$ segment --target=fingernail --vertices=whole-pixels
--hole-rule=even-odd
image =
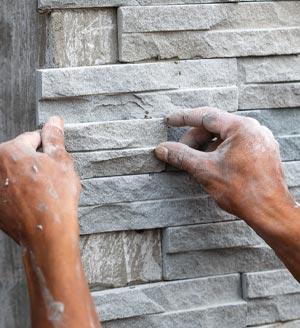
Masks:
[[[58,116],[53,116],[49,118],[47,123],[58,128],[63,131],[64,129],[64,123],[62,118]]]
[[[159,145],[159,146],[156,147],[155,152],[156,155],[160,160],[167,161],[168,157],[168,149],[164,147]]]

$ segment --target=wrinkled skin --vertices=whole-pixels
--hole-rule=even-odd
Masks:
[[[159,145],[156,149],[156,154],[158,158],[180,169],[186,170],[194,177],[215,200],[220,207],[244,220],[269,244],[298,280],[300,280],[300,210],[290,194],[285,181],[280,156],[279,147],[270,130],[259,124],[256,120],[220,111],[214,108],[205,107],[183,111],[170,115],[166,119],[169,126],[192,126],[179,142],[166,142]],[[198,151],[204,144],[208,146],[206,151]]]
[[[61,118],[53,117],[45,125],[41,131],[24,133],[13,140],[0,145],[0,228],[22,246],[31,304],[32,327],[63,327],[88,328],[100,326],[84,274],[80,258],[79,243],[79,229],[77,217],[77,212],[80,190],[79,178],[75,172],[72,159],[65,149],[64,143],[63,124]],[[42,153],[36,150],[42,145]]]

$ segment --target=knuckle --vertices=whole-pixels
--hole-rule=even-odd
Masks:
[[[242,119],[242,123],[247,126],[250,127],[259,127],[260,125],[260,124],[256,119],[249,117],[245,117]]]

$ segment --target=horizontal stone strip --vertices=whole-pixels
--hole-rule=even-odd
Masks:
[[[146,7],[142,6],[128,7],[120,7],[118,11],[118,27],[120,33],[177,31],[190,30],[210,30],[215,28],[219,29],[235,29],[266,28],[290,26],[299,26],[299,18],[298,13],[300,10],[300,3],[293,1],[275,1],[277,2],[244,3],[238,4],[227,3],[208,5],[182,5],[156,6]]]
[[[206,199],[208,196],[194,179],[186,173],[182,172],[165,172],[160,173],[118,176],[98,178],[86,179],[82,181],[82,191],[80,205],[83,206],[102,205],[106,204],[165,199],[176,198],[186,198],[199,196],[202,199]],[[299,162],[295,161],[284,163],[287,181],[290,188],[296,187],[300,186]],[[93,208],[90,208],[91,212],[95,212]]]
[[[281,108],[296,107],[300,107],[300,83],[278,83],[276,84],[255,84],[241,85],[239,91],[239,109],[243,110],[246,109]]]
[[[113,231],[150,229],[199,223],[213,222],[229,220],[234,220],[235,217],[225,212],[215,205],[214,201],[207,196],[200,197],[181,199],[158,200],[154,201],[123,203],[110,204],[79,208],[79,219],[81,234],[88,234],[100,232]]]
[[[287,183],[288,186],[292,188],[293,187],[299,187],[300,185],[300,162],[298,161],[290,161],[292,162],[287,162],[283,163],[283,166],[285,175],[285,179]]]
[[[95,292],[92,294],[98,315],[102,323],[104,322],[119,319],[117,320],[128,318],[141,316],[145,315],[161,313],[165,312],[163,308],[154,302],[141,291],[129,290],[125,293],[120,292],[118,289],[103,293]]]
[[[139,328],[143,327],[160,328],[179,327],[200,328],[204,328],[208,327],[213,328],[217,328],[221,327],[226,328],[240,328],[245,326],[246,314],[246,309],[247,307],[246,302],[241,301],[236,303],[212,307],[202,308],[198,308],[154,315],[127,319],[119,321],[114,321],[103,323],[103,328]]]
[[[300,293],[300,284],[292,275],[288,270],[282,269],[284,270],[278,270],[258,272],[244,273],[242,279],[243,277],[243,294],[244,298],[250,299],[268,297],[276,295],[289,294]]]
[[[240,114],[239,115],[251,117],[258,120],[261,124],[267,127],[272,131],[275,136],[291,136],[300,134],[300,108],[287,108],[285,109],[271,109],[257,110],[241,111],[236,114]]]
[[[245,83],[250,83],[289,82],[300,81],[300,55],[292,55],[290,56],[283,56],[248,58],[241,58],[238,60],[238,64],[240,75],[240,80]]]
[[[264,244],[263,240],[243,221],[235,221],[231,222],[225,222],[205,224],[186,226],[168,228],[164,230],[163,241],[164,241],[163,245],[165,253],[177,253],[200,250],[220,249],[229,248],[262,245]]]
[[[65,97],[74,97],[98,94],[112,94],[160,90],[166,90],[184,88],[216,87],[234,85],[237,79],[237,65],[235,59],[212,59],[208,60],[182,61],[150,63],[124,65],[120,64],[84,67],[51,69],[42,69],[37,71],[38,100],[42,100]]]
[[[212,31],[192,31],[172,32],[138,33],[125,33],[119,36],[120,43],[119,50],[119,60],[123,62],[135,62],[156,59],[168,59],[177,58],[182,59],[205,58],[229,57],[259,56],[297,54],[300,53],[300,28],[288,27],[286,28],[260,29]]]
[[[83,206],[97,205],[113,203],[141,201],[154,200],[173,198],[186,198],[190,196],[199,196],[206,197],[207,195],[196,181],[186,173],[182,172],[162,172],[164,173],[159,173],[111,177],[107,177],[82,180],[82,189],[80,205]]]
[[[46,67],[55,67],[86,66],[113,63],[117,62],[117,27],[116,10],[110,8],[94,9],[69,10],[57,11],[52,12],[48,19],[47,34],[47,45],[45,53],[46,63]]]
[[[146,119],[141,120],[130,120],[106,122],[67,124],[65,127],[65,137],[67,150],[72,151],[103,150],[113,149],[136,148],[154,147],[158,144],[167,140],[167,128],[163,119]]]
[[[105,151],[83,152],[77,152],[72,154],[75,162],[75,166],[79,174],[82,179],[106,176],[113,176],[122,175],[137,174],[163,171],[166,164],[158,160],[154,154],[154,148],[140,148],[138,149],[110,150]]]
[[[165,280],[183,279],[238,272],[245,272],[276,269],[281,268],[283,265],[270,247],[264,246],[259,246],[256,247],[224,249],[200,251],[172,254],[164,254],[163,259],[163,276]]]
[[[149,231],[138,232],[132,231],[112,233],[97,234],[81,237],[81,255],[87,279],[92,289],[101,289],[124,286],[131,284],[143,283],[161,280],[162,275],[161,234],[159,230],[147,230]]]
[[[278,322],[273,324],[261,325],[253,327],[254,328],[299,328],[300,326],[300,320],[292,320],[294,321]]]
[[[282,136],[276,138],[279,143],[281,156],[282,160],[287,161],[300,161],[300,134],[296,135],[286,136]]]
[[[285,295],[277,296],[272,298],[249,300],[247,303],[247,325],[254,325],[272,323],[279,321],[283,321],[292,320],[300,318],[300,294],[296,294],[292,295]]]
[[[55,115],[59,115],[63,117],[66,123],[73,123],[135,119],[154,118],[163,118],[167,113],[184,108],[192,108],[204,106],[213,106],[228,111],[234,111],[238,109],[238,89],[234,86],[224,87],[193,89],[185,89],[169,91],[163,91],[127,94],[105,95],[94,95],[82,97],[66,98],[61,99],[40,101],[38,104],[38,124],[43,123],[51,116]]]
[[[198,307],[208,307],[241,301],[240,284],[240,274],[232,274],[230,275],[185,280],[170,282],[163,282],[147,284],[97,292],[92,293],[97,310],[101,317],[102,321],[133,317],[149,314],[150,311],[167,312],[185,310]],[[137,306],[137,299],[141,300],[140,306]]]
[[[38,9],[41,13],[56,9],[84,8],[114,7],[125,6],[148,6],[159,5],[166,4],[164,5],[184,4],[217,3],[224,3],[224,0],[172,0],[170,3],[170,0],[72,0],[74,1],[66,0],[38,0]],[[227,0],[226,2],[245,2],[249,1],[254,2],[259,2],[263,0]]]

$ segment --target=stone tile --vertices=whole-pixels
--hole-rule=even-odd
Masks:
[[[255,84],[241,85],[239,91],[239,109],[246,109],[281,108],[296,107],[300,107],[300,83],[280,83],[276,84]]]
[[[277,137],[277,141],[279,142],[280,147],[281,157],[283,161],[300,161],[300,134],[298,135],[283,136]]]
[[[275,136],[283,136],[285,137],[297,135],[300,133],[300,109],[294,108],[289,108],[291,109],[285,108],[287,109],[271,109],[257,110],[241,111],[236,114],[240,114],[239,115],[251,117],[258,120],[261,124],[267,127],[272,131]]]
[[[107,150],[112,149],[155,147],[159,143],[167,140],[167,128],[163,119],[150,119],[148,120],[131,120],[107,122],[84,123],[76,124],[67,124],[65,127],[65,133],[66,147],[68,151]]]
[[[243,221],[233,221],[231,222],[225,222],[194,225],[168,228],[164,230],[163,240],[164,250],[167,253],[179,253],[191,251],[216,249],[220,249],[251,246],[262,245],[264,244],[263,240]]]
[[[159,32],[193,30],[230,29],[237,29],[270,28],[299,25],[299,20],[298,13],[300,9],[299,3],[292,1],[279,1],[275,2],[243,3],[238,5],[230,3],[226,3],[209,5],[186,5],[152,6],[148,7],[142,6],[120,7],[118,10],[118,27],[121,34],[126,33]]]
[[[264,326],[258,325],[260,326],[255,326],[255,328],[299,328],[300,326],[300,320],[292,320],[294,321],[278,322],[273,324],[263,325]]]
[[[159,230],[138,232],[132,231],[89,235],[81,237],[81,253],[87,279],[92,289],[101,289],[115,287],[125,286],[129,284],[135,284],[161,280],[162,273],[161,262],[161,235]]]
[[[165,280],[183,279],[238,272],[243,272],[278,269],[283,267],[283,265],[272,250],[266,246],[258,246],[256,247],[224,249],[200,251],[172,254],[164,254],[163,261],[164,265],[163,266],[164,269],[163,276]]]
[[[191,224],[231,220],[236,218],[232,215],[227,213],[217,207],[212,199],[206,196],[198,196],[200,197],[177,199],[158,200],[126,203],[119,203],[79,208],[79,220],[81,233],[86,234],[109,231],[134,230],[158,228]]]
[[[238,65],[240,73],[240,80],[245,83],[265,83],[274,82],[272,83],[281,82],[292,82],[300,80],[300,55],[293,55],[291,56],[284,56],[264,57],[246,58],[242,58],[238,60]]]
[[[62,98],[54,100],[47,100],[38,102],[38,124],[43,123],[51,116],[55,115],[59,115],[63,117],[66,123],[73,123],[103,121],[152,118],[163,118],[167,113],[184,108],[192,108],[210,105],[228,111],[234,111],[238,109],[238,89],[234,86],[224,87],[174,90],[168,91],[160,91],[128,94],[102,95],[83,96],[71,98]]]
[[[300,294],[293,294],[289,295],[284,295],[278,296],[271,298],[266,298],[251,300],[247,301],[247,325],[257,325],[261,324],[274,323],[278,321],[285,321],[292,320],[300,318]]]
[[[129,33],[125,33],[121,35],[119,51],[119,60],[122,62],[135,62],[158,59],[171,59],[175,58],[182,59],[207,58],[230,57],[259,56],[296,54],[300,52],[300,28],[296,27],[286,27],[284,28],[252,29],[238,30],[193,31],[171,32],[167,33],[163,32]]]
[[[51,99],[65,97],[74,97],[91,95],[96,94],[111,94],[135,92],[178,89],[181,88],[217,87],[235,85],[237,78],[237,65],[235,59],[212,59],[210,60],[180,61],[124,65],[120,64],[116,65],[104,65],[100,66],[52,69],[43,69],[37,71],[38,100]]]
[[[278,270],[258,272],[244,273],[242,277],[243,277],[243,294],[244,298],[250,299],[257,298],[268,297],[276,295],[287,294],[300,293],[300,284],[292,275],[288,270],[282,269],[284,270]]]
[[[283,163],[283,166],[285,175],[285,179],[289,187],[296,187],[300,186],[300,162],[294,161],[296,162],[292,161],[291,162],[287,162]]]
[[[129,289],[124,292],[120,291],[120,289],[115,289],[102,292],[96,292],[92,293],[92,294],[98,315],[102,322],[113,320],[120,319],[135,317],[143,315],[155,314],[165,312],[161,306],[154,302],[141,291]]]
[[[53,11],[49,18],[47,31],[48,33],[47,42],[48,42],[46,54],[46,67],[53,67],[88,66],[98,65],[108,63],[115,63],[117,60],[117,33],[116,10],[109,8],[104,9],[93,9],[65,10]]]
[[[187,310],[192,308],[217,306],[224,304],[229,304],[241,301],[240,278],[239,273],[230,275],[192,279],[170,282],[163,282],[146,284],[97,292],[92,293],[98,311],[102,314],[102,321],[139,316],[147,314],[151,311],[164,312]],[[136,306],[136,299],[141,299],[141,306]],[[117,302],[118,298],[121,301]]]
[[[154,148],[140,148],[138,149],[112,150],[88,152],[77,152],[72,154],[75,164],[75,166],[79,174],[82,179],[106,176],[110,176],[132,174],[137,174],[163,171],[165,167],[165,164],[157,159],[154,154]]]
[[[146,201],[164,199],[196,197],[196,196],[207,197],[207,195],[196,181],[189,175],[183,172],[165,172],[161,173],[156,173],[136,175],[130,175],[98,178],[92,179],[87,179],[82,181],[82,189],[80,205],[83,206],[99,205],[125,202]]]
[[[189,328],[217,328],[221,327],[226,328],[238,328],[245,327],[246,307],[246,302],[238,302],[232,304],[203,308],[198,308],[161,314],[127,319],[128,320],[106,322],[103,326],[105,328],[138,328],[142,327],[161,328],[167,328],[171,327],[178,328],[182,327]]]

